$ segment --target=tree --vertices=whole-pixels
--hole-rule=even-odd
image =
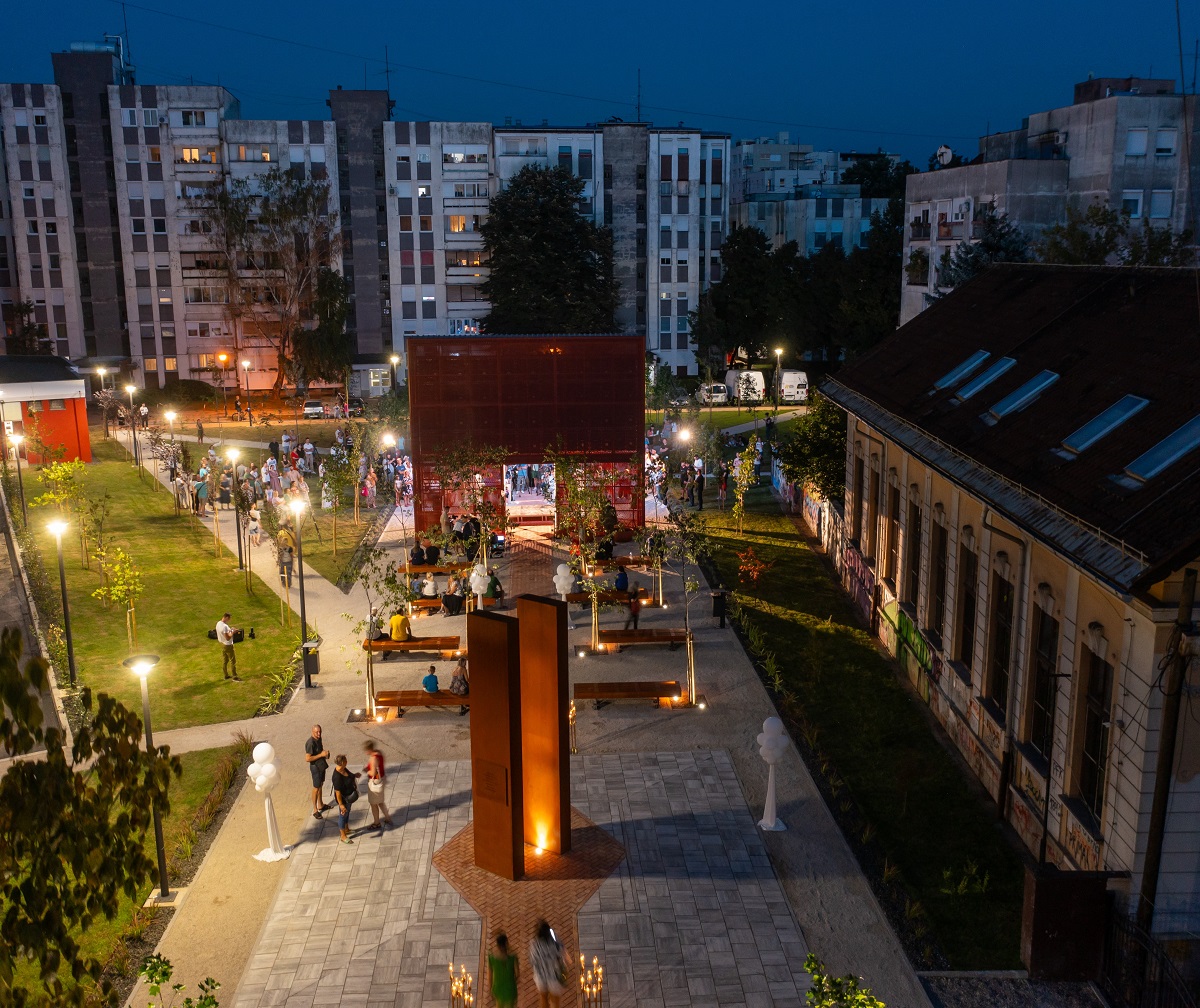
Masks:
[[[780,454],[781,466],[789,481],[814,488],[825,500],[839,500],[844,494],[846,447],[846,414],[828,398],[814,391],[810,397],[807,413],[795,422],[790,438],[783,445]]]
[[[942,257],[936,280],[937,290],[929,295],[930,300],[939,298],[987,269],[994,263],[1007,262],[1018,263],[1030,261],[1030,244],[1021,231],[1009,221],[1006,214],[996,214],[989,206],[975,222],[973,242],[961,241],[953,250],[947,249]]]
[[[365,632],[369,626],[371,612],[378,608],[382,620],[386,621],[388,613],[394,612],[415,597],[405,578],[399,578],[396,563],[390,554],[380,548],[373,548],[366,551],[358,564],[346,572],[362,586],[367,604],[367,619],[356,619],[352,613],[344,613],[345,617],[352,621],[356,633]],[[366,655],[367,668],[366,683],[366,709],[372,718],[375,714],[375,700],[373,651],[367,650]]]
[[[119,545],[111,550],[99,549],[96,554],[101,569],[103,581],[101,585],[90,594],[94,597],[106,602],[126,606],[127,637],[131,655],[137,650],[135,603],[144,590],[139,571],[133,559]]]
[[[804,961],[804,969],[811,977],[810,989],[806,994],[806,1002],[809,1008],[886,1008],[884,1002],[872,995],[869,989],[860,987],[858,978],[850,974],[839,978],[830,976],[822,962],[810,952]]]
[[[482,287],[492,309],[482,324],[486,333],[593,333],[614,331],[618,289],[613,273],[612,231],[596,225],[579,214],[584,183],[565,169],[526,166],[491,200],[488,217],[481,230],[489,258],[490,274]]]
[[[907,175],[916,173],[917,169],[907,160],[894,160],[892,156],[880,150],[873,154],[859,157],[841,173],[841,184],[858,184],[861,188],[861,195],[870,198],[899,199],[902,203],[905,196]]]
[[[82,481],[87,467],[81,460],[76,459],[68,462],[58,461],[49,461],[42,465],[37,472],[35,478],[44,488],[43,493],[29,501],[30,506],[53,506],[60,514],[75,508],[77,502],[84,492]]]
[[[646,382],[646,405],[648,410],[665,410],[671,405],[672,401],[682,395],[682,387],[676,377],[667,365],[657,365],[657,357],[654,361],[650,366],[651,370],[650,380]]]
[[[46,324],[35,322],[35,305],[30,299],[13,304],[10,309],[12,317],[5,340],[7,355],[50,355],[54,352]]]
[[[1071,265],[1189,266],[1193,260],[1192,233],[1189,229],[1175,235],[1168,224],[1156,228],[1144,217],[1138,225],[1132,219],[1128,211],[1114,209],[1096,200],[1083,211],[1068,205],[1066,221],[1047,228],[1036,248],[1042,262]]]
[[[448,531],[450,497],[454,496],[464,513],[477,517],[479,526],[477,539],[464,538],[462,542],[468,554],[473,552],[486,565],[488,547],[493,531],[504,532],[507,526],[507,518],[503,502],[503,486],[489,488],[485,474],[500,472],[503,483],[503,467],[509,454],[507,447],[467,442],[439,447],[431,463],[435,475],[441,484],[442,500],[440,530],[430,530],[431,537],[441,540]]]
[[[74,935],[101,919],[114,919],[122,896],[136,898],[154,866],[145,848],[154,809],[164,816],[169,812],[168,788],[171,775],[181,776],[181,763],[162,746],[148,753],[141,749],[142,727],[139,719],[110,696],[81,690],[82,719],[69,754],[57,727],[44,726],[40,696],[49,686],[46,662],[36,657],[20,669],[21,633],[13,627],[0,632],[0,743],[7,757],[24,757],[44,747],[44,759],[16,759],[0,779],[0,894],[5,910],[0,917],[0,1002],[9,1005],[82,1005],[96,984],[105,1003],[117,1005],[117,995],[101,976],[102,964],[81,952]],[[17,988],[13,970],[25,963],[38,964],[43,991]],[[64,985],[56,974],[65,962],[76,984]]]
[[[745,496],[749,489],[757,484],[759,479],[756,469],[756,447],[751,441],[735,458],[732,473],[734,485],[734,501],[731,512],[735,522],[737,536],[742,535],[745,512]]]

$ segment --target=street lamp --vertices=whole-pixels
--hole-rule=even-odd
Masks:
[[[242,512],[240,490],[237,478],[237,460],[239,456],[239,449],[233,448],[227,452],[233,468],[233,474],[231,480],[231,492],[235,507],[235,533],[237,541],[238,571],[244,570],[242,547],[242,531],[241,518]]]
[[[70,685],[73,689],[76,684],[76,669],[71,628],[68,597],[63,554],[62,537],[68,527],[67,523],[61,520],[56,520],[49,523],[48,530],[56,537],[57,554],[64,620],[64,630],[67,652]]]
[[[303,561],[301,521],[305,505],[304,500],[294,499],[287,505],[293,514],[297,551],[296,562],[299,573],[299,595],[301,626],[301,641],[302,661],[304,668],[304,684],[306,689],[311,688],[312,684],[309,663],[307,659],[306,646],[308,639],[308,630],[306,618]]]
[[[136,675],[140,680],[147,755],[153,753],[153,744],[147,680],[148,675],[159,662],[159,656],[144,654],[132,656],[124,660],[123,665]],[[152,807],[152,813],[157,853],[161,899],[168,901],[171,897],[168,882],[165,848],[162,830],[161,818],[157,807]]]
[[[253,413],[251,407],[249,380],[249,372],[251,368],[251,362],[248,360],[242,360],[241,365],[244,372],[245,380],[245,389],[247,408],[246,412],[251,427],[253,424]]]
[[[96,372],[100,379],[102,392],[105,387],[105,376],[107,373],[107,369],[103,367],[97,367]],[[103,410],[105,431],[105,439],[109,437],[109,421],[107,408]]]
[[[178,518],[180,511],[178,486],[176,482],[179,463],[175,453],[175,438],[173,426],[178,414],[174,411],[168,410],[163,414],[169,425],[171,437],[172,448],[170,474],[172,487],[172,493],[175,503],[175,513]]]
[[[775,400],[775,412],[778,413],[778,408],[782,393],[781,376],[781,357],[784,350],[777,346],[774,350],[776,358],[775,391],[776,391]]]
[[[23,434],[15,433],[10,435],[8,439],[14,446],[14,450],[23,518],[23,524],[27,525],[27,510],[25,497],[23,489],[23,480],[21,468],[20,449],[24,438]]]
[[[221,369],[221,375],[220,379],[223,396],[223,416],[228,417],[227,404],[227,393],[225,375],[227,366],[228,356],[225,352],[217,354],[217,358],[220,363]]]
[[[397,385],[397,368],[401,358],[397,354],[393,354],[389,357],[391,365],[391,375],[392,393],[393,397],[398,396]]]
[[[136,431],[136,420],[134,412],[134,395],[136,391],[136,386],[132,384],[126,384],[125,389],[129,397],[130,405],[129,423],[133,449],[134,466],[139,466],[138,455],[138,445]]]

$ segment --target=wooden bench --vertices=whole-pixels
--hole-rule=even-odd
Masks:
[[[394,708],[398,717],[403,717],[406,708],[419,707],[460,707],[459,716],[465,715],[469,709],[469,697],[463,697],[445,690],[440,690],[436,693],[430,693],[424,690],[404,690],[400,691],[379,691],[375,697],[376,707]]]
[[[452,658],[460,653],[460,636],[431,636],[415,638],[404,641],[395,641],[390,639],[376,640],[364,640],[362,647],[364,651],[389,653],[394,652],[423,652],[436,651],[441,653],[443,658]]]
[[[625,604],[628,600],[628,593],[608,589],[598,593],[598,602],[603,603]],[[566,601],[571,604],[584,605],[591,605],[591,595],[586,592],[573,592],[566,595]],[[649,600],[649,594],[646,588],[639,588],[638,597],[644,605]]]
[[[647,628],[634,630],[599,630],[599,641],[601,649],[610,649],[618,651],[625,645],[667,645],[674,651],[679,645],[687,642],[689,632],[682,628]]]
[[[430,574],[448,576],[452,574],[457,574],[471,570],[476,565],[464,562],[453,562],[434,565],[416,565],[406,566],[402,563],[398,565],[401,570],[416,574]]]
[[[628,682],[596,682],[576,683],[574,689],[574,700],[593,700],[595,709],[599,709],[607,703],[621,699],[650,699],[655,707],[659,707],[661,699],[679,700],[682,696],[679,681],[630,681]]]
[[[594,566],[596,571],[606,571],[628,567],[646,567],[653,566],[647,557],[639,556],[615,556],[609,560],[598,560]]]

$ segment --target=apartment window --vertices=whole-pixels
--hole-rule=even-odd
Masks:
[[[145,218],[131,218],[131,229],[133,234],[146,234],[145,222]]]
[[[998,572],[993,575],[992,594],[992,611],[989,650],[987,694],[999,708],[1002,716],[1006,709],[1009,685],[1009,670],[1013,630],[1013,617],[1014,595],[1012,584]]]
[[[582,179],[589,179],[593,178],[593,154],[591,150],[587,149],[581,149],[578,153],[578,176]]]
[[[44,225],[45,227],[45,234],[50,235],[57,235],[57,222],[53,221],[46,221]]]
[[[1134,128],[1127,131],[1125,156],[1145,156],[1147,149],[1147,138],[1148,130],[1144,128]]]
[[[452,319],[448,320],[448,333],[453,336],[460,335],[478,335],[479,331],[479,325],[478,320],[469,318],[467,319]]]
[[[155,218],[153,221],[153,233],[165,235],[167,233],[166,220],[165,218]]]
[[[429,319],[436,318],[436,300],[435,296],[429,295],[424,295],[421,300],[422,302],[422,318]]]
[[[570,172],[573,166],[572,161],[572,148],[568,145],[564,145],[558,147],[558,167]]]
[[[150,127],[155,127],[159,125],[159,110],[156,108],[147,108],[143,110],[143,125]]]
[[[886,529],[887,540],[884,561],[884,578],[894,585],[898,567],[899,545],[900,496],[899,486],[889,486],[887,494]]]
[[[399,222],[398,227],[401,232],[412,232],[412,216],[406,215],[401,215],[398,219]]]
[[[1156,156],[1170,156],[1176,154],[1177,134],[1177,130],[1173,128],[1157,129],[1155,137],[1155,152]]]
[[[179,160],[184,163],[198,163],[200,160],[200,151],[198,147],[185,147],[180,149],[180,156]]]
[[[164,371],[169,372],[173,372],[177,371],[177,358],[174,356],[168,356],[163,358]]]
[[[185,110],[181,112],[181,125],[187,127],[204,127],[206,124],[206,112],[203,110]]]
[[[946,598],[948,555],[948,530],[944,525],[934,522],[931,540],[931,555],[930,614],[929,627],[940,636],[943,632],[946,608]]]
[[[920,580],[920,565],[922,530],[922,511],[918,502],[914,500],[909,505],[906,557],[908,566],[904,596],[904,600],[915,607],[918,601]]]
[[[27,234],[36,235],[39,233],[39,222],[35,219],[29,219],[27,222]]]
[[[1169,190],[1155,190],[1151,192],[1149,208],[1149,218],[1154,219],[1169,219],[1171,216],[1173,200],[1173,192]]]
[[[123,109],[123,125],[126,127],[136,127],[138,124],[138,117],[136,109]]]
[[[433,228],[432,225],[432,216],[426,216],[419,216],[419,227],[421,232],[432,232]]]
[[[57,253],[48,253],[48,265],[50,270],[57,270],[61,268],[61,256]]]
[[[480,267],[487,262],[487,252],[482,249],[448,249],[445,253],[446,267]]]
[[[157,146],[151,146],[147,148],[147,161],[150,163],[161,163],[161,148]]]
[[[451,284],[446,286],[446,299],[448,303],[455,302],[469,302],[486,300],[480,285],[474,285]]]
[[[419,149],[416,154],[416,159],[417,163],[430,163],[430,152],[428,148],[423,149]]]
[[[1035,611],[1037,616],[1037,626],[1032,658],[1031,713],[1028,742],[1043,758],[1048,760],[1053,741],[1050,737],[1057,686],[1056,680],[1059,625],[1050,613],[1038,607]]]
[[[978,598],[977,594],[978,560],[976,553],[964,544],[960,549],[958,580],[958,613],[956,641],[956,659],[969,669],[973,666],[973,658]]]
[[[1143,195],[1142,191],[1127,190],[1122,193],[1122,212],[1128,214],[1131,219],[1139,219],[1142,215],[1142,205]]]
[[[431,198],[431,185],[417,185],[417,198]]]
[[[157,373],[158,369],[158,365],[157,358],[151,357],[144,358],[143,366],[145,373]]]
[[[1083,742],[1079,779],[1080,797],[1099,824],[1102,820],[1109,735],[1109,725],[1111,721],[1111,698],[1113,682],[1113,667],[1102,658],[1084,646],[1081,661],[1087,673],[1087,685],[1085,699]]]
[[[473,233],[479,231],[483,220],[482,215],[446,215],[446,230],[451,233]]]

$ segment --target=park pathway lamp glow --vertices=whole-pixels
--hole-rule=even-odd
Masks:
[[[146,746],[147,754],[153,753],[153,744],[147,680],[148,675],[159,662],[159,656],[144,654],[128,657],[122,664],[140,679]],[[161,899],[165,901],[172,899],[168,883],[166,858],[161,819],[158,809],[154,806],[152,813],[156,845]]]
[[[253,415],[250,400],[249,375],[252,363],[248,360],[241,360],[241,366],[244,372],[245,384],[246,406],[246,414],[248,418],[250,426],[253,426]]]
[[[67,523],[61,520],[56,520],[49,523],[48,529],[56,538],[57,555],[64,623],[64,631],[67,653],[69,680],[71,687],[75,687],[77,678],[70,619],[69,604],[63,554],[62,538],[68,527]]]
[[[129,427],[131,436],[133,452],[133,463],[135,467],[139,467],[139,476],[141,475],[138,459],[138,445],[136,431],[136,419],[134,411],[134,395],[136,391],[136,386],[132,384],[126,384],[125,390],[129,397],[130,406],[129,415]]]
[[[398,396],[397,385],[397,370],[401,357],[396,354],[392,354],[389,359],[391,366],[391,389],[393,397]]]
[[[775,383],[775,413],[777,414],[782,393],[781,376],[781,357],[784,350],[777,346],[774,350],[776,358]]]
[[[223,416],[227,418],[228,415],[227,404],[226,374],[228,358],[228,354],[223,352],[216,355],[220,365],[220,379],[223,398]]]
[[[304,684],[306,689],[312,687],[310,668],[307,659],[308,627],[306,622],[305,589],[303,565],[302,536],[301,526],[305,505],[304,501],[296,499],[289,503],[288,507],[292,511],[296,543],[296,564],[299,575],[299,603],[300,607],[302,663],[304,667]]]
[[[14,445],[14,451],[23,519],[23,524],[27,525],[27,510],[25,497],[23,489],[23,479],[21,467],[21,445],[24,439],[23,434],[15,433],[8,436],[8,440]]]

